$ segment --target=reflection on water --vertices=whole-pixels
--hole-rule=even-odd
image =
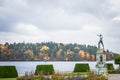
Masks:
[[[53,64],[55,71],[56,72],[66,72],[66,71],[70,72],[74,70],[74,67],[76,63],[89,63],[89,65],[91,69],[95,69],[96,62],[89,62],[85,61],[87,62],[83,61],[75,61],[73,62],[69,61],[71,62],[62,61],[50,62],[52,61],[48,62],[43,62],[39,61],[35,62],[37,61],[33,62],[35,61],[31,61],[29,62],[0,62],[0,65],[15,65],[17,69],[19,75],[22,74],[24,74],[26,71],[31,72],[31,71],[34,72],[36,67],[36,65],[43,64]],[[117,68],[118,66],[119,65],[115,65],[114,62],[115,61],[109,61],[106,63],[113,63],[114,64],[114,68]]]

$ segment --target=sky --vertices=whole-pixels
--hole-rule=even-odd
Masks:
[[[42,42],[46,42],[51,41],[59,43],[76,43],[80,44],[93,45],[97,46],[99,39],[100,38],[96,35],[98,34],[102,34],[103,36],[103,42],[105,46],[105,49],[108,49],[113,52],[120,53],[120,4],[119,6],[120,0],[0,0],[0,43],[4,43],[7,42],[11,43],[16,42],[21,42],[25,41],[26,43],[29,42],[33,43]]]

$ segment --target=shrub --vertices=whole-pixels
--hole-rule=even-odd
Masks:
[[[74,72],[88,72],[90,69],[89,64],[76,64],[74,70]]]
[[[103,76],[104,75],[100,75],[98,76],[90,77],[86,80],[108,80],[107,77]]]
[[[115,57],[114,62],[115,64],[119,64],[119,71],[120,69],[120,55],[119,55]]]
[[[14,78],[18,76],[18,74],[15,66],[0,66],[0,78]]]
[[[52,76],[52,80],[60,80],[60,78],[61,78],[59,73],[54,73]]]
[[[107,65],[107,69],[110,70],[114,70],[113,64],[112,63],[108,63]]]
[[[87,80],[108,80],[108,78],[106,76],[102,75],[95,75],[94,72],[89,72],[87,78]]]
[[[113,73],[114,72],[114,68],[112,63],[107,63],[107,67],[108,73]]]
[[[46,75],[50,75],[54,73],[54,70],[53,65],[49,64],[50,65],[38,65],[36,66],[35,75],[42,73],[42,74]]]

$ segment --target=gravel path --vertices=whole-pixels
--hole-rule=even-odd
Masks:
[[[109,74],[108,76],[108,80],[120,80],[120,74]]]

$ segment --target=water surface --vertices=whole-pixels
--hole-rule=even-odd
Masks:
[[[82,61],[72,61],[74,62],[70,61],[69,62],[67,61],[52,61],[54,62],[50,61],[51,62],[47,61],[49,62],[36,61],[22,62],[13,62],[7,61],[9,62],[0,62],[0,65],[15,65],[17,69],[19,75],[24,74],[26,71],[31,72],[31,71],[34,72],[36,68],[36,65],[43,64],[53,64],[55,71],[56,72],[72,72],[74,69],[75,64],[78,63],[89,63],[90,69],[95,69],[96,62],[92,62]],[[115,69],[116,67],[117,69],[118,65],[115,65],[114,62],[115,61],[109,61],[106,63],[113,63]]]

